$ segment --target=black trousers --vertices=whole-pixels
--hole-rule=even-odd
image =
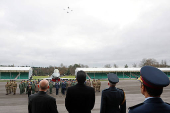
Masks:
[[[31,94],[31,92],[28,92],[28,98]]]
[[[56,95],[58,95],[58,90],[60,89],[56,89]]]

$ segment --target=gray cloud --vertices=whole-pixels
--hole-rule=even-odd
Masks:
[[[125,4],[114,1],[108,1],[107,3],[100,1],[95,6],[95,1],[91,2],[87,0],[78,1],[76,0],[72,1],[60,2],[55,1],[47,2],[45,0],[40,3],[36,1],[26,1],[0,1],[0,53],[1,51],[0,60],[0,64],[30,65],[39,66],[60,65],[61,63],[68,65],[76,63],[80,63],[88,65],[91,67],[102,67],[106,64],[112,64],[116,63],[120,68],[127,64],[131,67],[133,63],[139,64],[143,58],[154,58],[159,61],[163,59],[170,63],[169,57],[170,53],[168,50],[170,47],[169,43],[170,39],[169,28],[170,30],[170,22],[169,24],[170,17],[169,12],[170,8],[169,6],[170,2],[168,0],[164,1],[155,0],[153,1],[132,1],[130,2],[124,1]],[[68,13],[63,9],[69,6],[72,8],[73,12]]]

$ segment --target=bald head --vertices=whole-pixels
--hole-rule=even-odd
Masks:
[[[40,88],[40,90],[47,90],[49,83],[48,81],[44,79],[45,80],[41,80],[39,84]]]

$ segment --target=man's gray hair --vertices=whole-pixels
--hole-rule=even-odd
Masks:
[[[115,85],[117,84],[114,84],[110,82],[109,81],[109,85],[113,87],[117,86]]]

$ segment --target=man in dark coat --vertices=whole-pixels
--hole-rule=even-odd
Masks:
[[[108,75],[109,85],[110,87],[106,89],[105,88],[102,92],[101,100],[101,104],[100,113],[126,113],[126,105],[125,94],[123,90],[115,87],[117,85],[115,84],[119,82],[119,79],[116,74],[112,73],[109,73]]]
[[[30,94],[31,96],[32,87],[30,83],[28,83],[26,90],[29,98]]]
[[[74,86],[72,86],[68,88],[65,100],[65,106],[68,112],[71,113],[91,113],[92,108],[93,109],[95,102],[95,93],[94,88],[90,87],[85,85],[84,83],[86,79],[86,73],[83,71],[79,71],[78,73],[77,71],[77,76],[76,78],[78,82],[79,83]]]
[[[170,104],[164,102],[160,97],[163,91],[163,87],[164,87],[168,86],[170,82],[169,79],[165,73],[158,69],[154,67],[150,66],[145,66],[141,68],[140,73],[141,77],[137,79],[141,82],[141,88],[140,86],[141,92],[145,97],[145,101],[144,102],[129,108],[129,113],[170,113]]]
[[[40,87],[39,92],[36,94],[31,95],[29,96],[29,100],[28,109],[29,113],[58,113],[57,108],[56,102],[55,98],[52,97],[46,94],[47,89],[49,88],[49,84],[47,80],[41,80],[39,85]]]
[[[58,81],[55,83],[56,93],[56,95],[58,95],[58,91],[60,87],[60,85]]]
[[[65,95],[66,85],[65,81],[63,80],[61,84],[61,92],[64,96]]]

